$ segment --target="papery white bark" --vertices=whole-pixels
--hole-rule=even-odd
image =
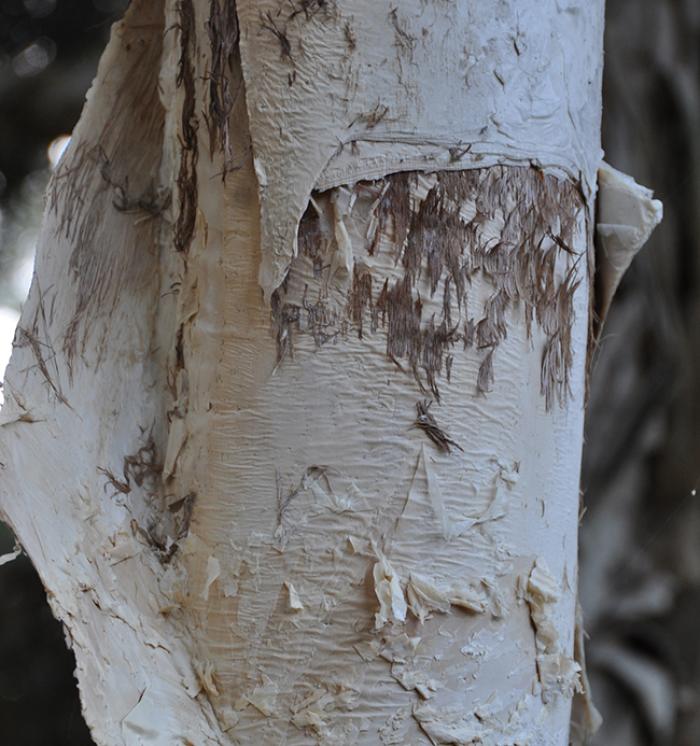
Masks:
[[[578,491],[590,301],[593,198],[599,149],[602,2],[351,3],[182,1],[134,4],[113,35],[81,121],[51,186],[35,280],[20,323],[2,411],[2,510],[35,563],[75,652],[85,713],[99,744],[568,743],[571,698],[580,680],[574,649]]]

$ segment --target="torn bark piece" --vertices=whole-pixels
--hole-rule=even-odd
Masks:
[[[442,744],[456,746],[468,746],[472,744],[510,744],[531,743],[530,735],[521,721],[521,714],[517,707],[510,710],[494,707],[494,712],[482,712],[481,708],[472,712],[466,712],[457,707],[440,707],[428,702],[421,702],[413,706],[413,716],[433,744]]]
[[[411,573],[406,590],[410,611],[422,624],[433,612],[446,613],[450,610],[451,604],[448,595],[439,589],[432,580],[416,573]]]
[[[584,639],[585,635],[583,624],[583,614],[581,606],[577,601],[576,608],[576,623],[574,635],[574,657],[580,668],[581,690],[575,694],[572,704],[571,733],[571,740],[572,746],[584,746],[590,742],[593,736],[599,729],[602,723],[602,717],[593,702],[589,680],[587,675]]]
[[[373,569],[373,574],[375,593],[379,603],[379,609],[375,616],[375,629],[380,629],[389,622],[402,622],[406,621],[407,605],[398,575],[387,559],[379,552],[379,559]]]
[[[209,596],[209,592],[212,585],[221,575],[221,565],[219,560],[213,556],[209,556],[207,560],[207,573],[205,583],[201,595],[203,600],[207,600]]]
[[[405,665],[392,665],[392,677],[401,684],[402,687],[408,691],[415,690],[420,696],[424,700],[430,699],[434,692],[441,688],[440,682],[422,670]]]
[[[289,610],[294,612],[302,610],[304,606],[298,593],[293,584],[289,581],[285,581],[284,584],[287,590],[288,596],[288,604]]]
[[[654,229],[662,221],[663,207],[661,202],[653,198],[653,191],[639,184],[631,177],[615,169],[606,163],[602,163],[598,171],[598,181],[597,218],[595,235],[596,251],[596,290],[595,307],[597,319],[596,336],[599,336],[613,297],[622,278],[638,251],[644,246]]]
[[[534,564],[527,581],[525,597],[529,607],[532,624],[535,631],[535,639],[537,674],[542,688],[541,693],[542,701],[546,704],[559,694],[569,698],[581,688],[580,674],[581,668],[579,664],[561,651],[556,627],[552,615],[552,607],[559,599],[559,590],[554,579],[543,561],[538,559]]]
[[[220,696],[215,681],[215,666],[211,661],[207,660],[203,662],[195,661],[194,664],[195,672],[202,689],[208,696]]]
[[[263,685],[257,687],[250,693],[243,696],[235,703],[237,709],[242,709],[249,705],[253,707],[266,717],[270,717],[274,715],[277,709],[278,685],[267,676],[262,675]]]
[[[488,600],[485,593],[467,584],[462,585],[455,583],[448,593],[448,597],[451,604],[471,613],[482,613],[487,609]]]
[[[445,614],[449,612],[452,606],[460,607],[464,611],[475,613],[485,612],[487,600],[485,594],[467,584],[453,583],[450,588],[441,588],[435,580],[426,576],[416,573],[411,573],[406,589],[406,595],[411,613],[422,623],[430,617],[432,612]]]

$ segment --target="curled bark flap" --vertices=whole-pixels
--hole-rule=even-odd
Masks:
[[[596,236],[597,291],[596,305],[598,324],[595,334],[599,335],[613,298],[621,279],[637,253],[647,241],[655,227],[660,223],[663,215],[662,203],[654,198],[651,190],[639,184],[631,177],[603,162],[598,172],[598,194]]]

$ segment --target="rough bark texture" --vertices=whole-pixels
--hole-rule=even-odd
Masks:
[[[182,549],[188,580],[182,591],[189,627],[199,629],[201,665],[211,664],[210,698],[235,737],[292,743],[319,742],[467,742],[473,738],[565,740],[577,665],[571,660],[576,549],[578,448],[570,461],[558,458],[556,429],[578,439],[582,425],[583,363],[569,372],[574,407],[548,407],[539,393],[547,336],[535,323],[528,338],[525,302],[508,302],[519,291],[517,266],[538,266],[554,253],[559,261],[549,289],[555,294],[583,253],[569,315],[551,320],[551,334],[561,327],[583,344],[587,325],[585,211],[572,209],[571,256],[549,239],[541,246],[511,245],[513,271],[483,271],[478,247],[501,236],[519,190],[543,176],[501,169],[455,177],[443,196],[460,204],[465,219],[429,227],[438,245],[452,244],[457,274],[470,284],[469,298],[448,294],[453,275],[440,267],[431,293],[431,251],[411,245],[421,230],[421,207],[441,182],[432,175],[407,180],[413,225],[401,248],[392,232],[383,235],[370,256],[368,235],[378,184],[367,184],[341,222],[333,206],[348,190],[317,197],[321,227],[302,226],[302,239],[319,234],[311,256],[298,257],[272,309],[278,332],[270,336],[270,313],[258,291],[254,232],[249,250],[222,253],[221,302],[200,309],[184,333],[189,389],[184,445],[175,445],[181,492],[197,495],[190,533]],[[546,641],[539,643],[532,633],[528,578],[537,558],[548,586],[535,627],[547,627]],[[486,349],[465,348],[463,327],[483,318],[490,330]],[[484,213],[472,244],[466,237],[480,194]],[[190,251],[190,262],[216,262],[211,241],[203,252]],[[204,353],[219,360],[214,372],[193,365]],[[254,186],[252,170],[242,168],[228,178]],[[353,244],[353,267],[343,267],[343,239]],[[487,683],[508,675],[514,684],[503,691]],[[549,552],[542,549],[550,529],[558,536]],[[526,445],[532,437],[541,445],[535,454]],[[361,270],[376,290],[356,279]],[[503,306],[488,314],[500,292]],[[557,380],[564,382],[566,365],[562,360]],[[481,655],[498,643],[499,655]],[[553,209],[543,202],[529,213]],[[482,372],[493,358],[495,374]]]
[[[351,14],[338,3],[262,4],[183,1],[134,4],[115,32],[69,152],[53,178],[35,281],[20,324],[3,408],[3,510],[40,572],[75,651],[85,712],[98,743],[510,743],[567,744],[572,694],[583,685],[574,655],[578,489],[588,337],[591,324],[593,205],[598,149],[601,8],[596,2],[530,3],[516,18],[515,3],[474,4],[461,11],[415,2],[397,10],[384,3],[365,4]],[[606,256],[626,260],[659,216],[646,191],[609,171]],[[451,112],[437,70],[462,85],[454,112],[435,126],[433,104]],[[387,29],[389,63],[380,70],[373,42]],[[448,54],[435,52],[438,37],[467,59],[467,74]],[[601,309],[625,261],[615,261],[605,281]],[[394,112],[397,84],[414,108]],[[543,65],[539,43],[546,37],[551,55]],[[455,121],[471,111],[466,130]]]

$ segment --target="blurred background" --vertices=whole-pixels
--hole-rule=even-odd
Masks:
[[[580,591],[589,639],[587,650],[594,700],[605,718],[595,746],[697,746],[700,742],[700,495],[700,305],[700,0],[607,0],[603,140],[608,162],[655,190],[664,205],[665,219],[625,277],[607,321],[594,368],[584,454],[583,488],[586,512],[582,521]],[[78,117],[112,21],[122,13],[129,0],[0,0],[0,373],[8,359],[20,305],[28,289],[46,182]],[[52,618],[40,583],[26,557],[0,566],[0,743],[10,746],[81,746],[92,743],[80,714],[71,653],[65,647],[61,625]],[[11,533],[0,525],[0,556],[14,549]]]

